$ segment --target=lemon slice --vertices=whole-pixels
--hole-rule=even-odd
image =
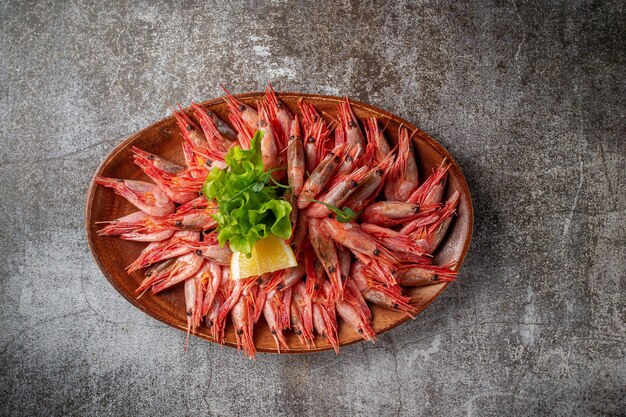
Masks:
[[[297,262],[294,254],[291,248],[286,241],[273,235],[271,235],[256,242],[253,247],[250,258],[245,254],[238,252],[234,252],[231,259],[231,279],[236,280],[243,279],[248,277],[260,275],[264,273],[276,271],[297,266]]]

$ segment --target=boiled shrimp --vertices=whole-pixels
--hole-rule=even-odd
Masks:
[[[148,215],[142,211],[138,211],[122,217],[115,220],[98,222],[98,224],[108,224],[98,232],[98,236],[115,236],[119,235],[122,239],[143,242],[155,242],[162,241],[169,238],[174,234],[175,230],[171,229],[153,229],[149,226],[156,224],[154,222],[156,218]],[[138,231],[136,225],[139,224],[145,225],[145,229]]]
[[[447,164],[445,158],[439,166],[433,173],[433,174],[426,179],[423,184],[418,187],[407,199],[408,202],[415,203],[424,206],[430,206],[440,204],[442,199],[445,188],[447,173],[451,164]]]
[[[326,218],[321,223],[323,232],[333,240],[338,243],[350,249],[357,258],[368,265],[377,272],[377,279],[389,286],[397,284],[394,274],[394,266],[398,263],[398,259],[387,249],[383,246],[379,244],[370,236],[361,229],[358,224],[353,222],[347,223],[341,223],[333,219]]]
[[[258,120],[258,130],[264,132],[263,138],[261,140],[261,151],[263,159],[263,163],[266,170],[269,170],[278,166],[278,158],[279,148],[274,131],[271,125],[269,111],[264,103],[259,105]]]
[[[327,151],[327,146],[330,140],[330,133],[326,128],[326,124],[322,120],[318,120],[306,129],[304,139],[303,138],[304,145],[305,167],[307,171],[311,172],[317,167],[326,155]]]
[[[204,296],[202,300],[200,312],[202,316],[205,316],[208,312],[219,292],[221,283],[223,279],[222,267],[215,263],[205,259],[203,266],[197,274],[199,274],[204,285]]]
[[[187,166],[204,165],[209,158],[207,151],[208,149],[208,144],[203,134],[198,127],[182,109],[179,104],[179,110],[172,109],[172,111],[183,138],[183,152]]]
[[[253,335],[254,323],[253,314],[248,297],[242,294],[232,308],[231,315],[235,331],[238,352],[242,350],[249,358],[254,359],[256,351],[253,340]]]
[[[419,255],[423,254],[422,249],[411,237],[403,233],[391,229],[368,223],[361,223],[360,226],[362,230],[375,239],[375,240],[389,249],[394,251],[414,254]]]
[[[306,290],[306,286],[304,282],[300,281],[293,287],[291,307],[290,308],[291,326],[302,344],[308,347],[314,345],[313,324],[313,312],[312,297]]]
[[[298,118],[296,117],[292,124],[289,139],[289,144],[287,148],[287,167],[288,183],[292,188],[293,196],[298,197],[303,187],[305,170],[305,161],[304,152],[300,128]]]
[[[339,353],[339,345],[337,337],[337,326],[335,300],[330,283],[326,281],[320,293],[313,301],[313,324],[316,332],[325,338],[331,345],[337,354]]]
[[[385,159],[373,167],[365,174],[358,187],[346,202],[346,206],[351,208],[357,212],[361,211],[373,201],[380,192],[384,186],[384,180],[388,173],[393,163],[394,154],[389,154]]]
[[[206,325],[210,330],[212,338],[219,343],[223,343],[224,337],[224,327],[219,327],[217,323],[217,318],[220,310],[222,306],[224,297],[221,292],[218,292],[212,304],[207,313],[205,320]]]
[[[189,278],[198,271],[204,259],[192,253],[188,253],[179,257],[171,264],[166,268],[155,274],[152,274],[145,279],[135,292],[142,293],[152,286],[152,293],[155,294]]]
[[[429,254],[433,253],[442,241],[445,236],[455,214],[459,199],[460,194],[457,190],[439,211],[438,214],[438,220],[432,224],[424,231],[419,231],[413,232],[410,236],[418,240],[415,242],[422,248],[423,252]]]
[[[399,130],[399,148],[395,163],[389,175],[384,189],[386,198],[391,201],[405,201],[417,187],[419,182],[419,177],[409,133],[407,127],[401,126]]]
[[[149,215],[156,217],[161,217],[173,213],[175,209],[175,205],[157,185],[141,181],[122,179],[109,178],[100,176],[96,176],[95,181],[99,184],[112,189],[119,195],[123,197],[140,210]]]
[[[216,166],[221,169],[226,169],[225,157],[229,149],[233,144],[231,140],[223,136],[215,123],[215,119],[220,120],[212,113],[211,113],[201,106],[196,104],[192,104],[192,107],[203,131],[206,139],[207,145],[206,153],[208,157],[207,163],[212,166]],[[235,135],[235,132],[231,129],[232,134]]]
[[[367,167],[362,167],[357,169],[353,172],[346,176],[329,189],[327,193],[318,198],[321,203],[315,202],[310,205],[307,209],[307,213],[310,217],[317,218],[325,217],[331,214],[331,210],[326,204],[338,207],[342,205],[359,186],[359,184],[367,172]]]
[[[167,240],[152,243],[143,250],[134,262],[127,267],[129,273],[167,259],[178,257],[186,254],[192,251],[191,245],[200,241],[200,235],[198,232],[182,231],[177,231]]]
[[[184,204],[192,200],[197,197],[197,193],[192,191],[182,190],[177,189],[169,179],[185,170],[182,166],[135,147],[132,148],[134,161],[142,170],[147,175],[154,181],[167,196],[171,200],[179,204]]]
[[[194,277],[192,277],[185,280],[184,285],[184,292],[186,308],[187,328],[187,335],[185,343],[185,349],[187,349],[190,332],[192,331],[192,327],[194,327],[193,318],[195,314],[196,305],[197,289],[196,283]]]
[[[214,136],[220,139],[220,142],[227,141],[231,143],[237,142],[237,133],[224,121],[215,114],[203,106],[192,102],[192,108],[194,109],[196,117],[200,123],[206,137],[210,147],[212,142],[209,140],[209,136]],[[211,128],[209,131],[210,135],[204,129],[203,122],[210,126],[212,125],[216,130],[216,132]]]
[[[351,276],[364,298],[373,304],[389,309],[404,312],[411,317],[415,316],[416,312],[415,308],[409,304],[410,298],[402,295],[402,290],[397,286],[387,287],[380,284],[368,276],[370,273],[364,263],[357,261],[352,265]]]
[[[366,122],[365,127],[368,144],[372,143],[374,144],[375,152],[374,160],[377,162],[381,162],[388,156],[391,151],[391,148],[384,136],[383,130],[382,130],[379,125],[377,117],[367,118]]]
[[[303,186],[302,191],[298,199],[298,209],[305,209],[311,202],[311,198],[316,197],[330,180],[335,170],[341,161],[345,147],[344,145],[340,145],[333,150],[317,167],[309,176]]]
[[[233,122],[232,117],[235,117],[241,120],[253,131],[257,129],[258,118],[258,114],[256,110],[237,99],[227,90],[222,85],[222,88],[226,94],[224,99],[229,109],[231,118],[230,119],[232,124]]]
[[[348,98],[347,98],[338,105],[341,124],[341,127],[345,133],[346,143],[350,145],[356,145],[358,150],[357,154],[357,158],[361,156],[361,153],[365,151],[365,138],[357,120],[353,112]]]
[[[361,214],[360,219],[364,222],[370,223],[385,227],[393,227],[415,219],[419,217],[423,217],[433,212],[438,207],[422,207],[416,204],[396,201],[381,201],[370,204],[366,207]]]
[[[281,138],[281,142],[286,145],[287,139],[292,133],[292,124],[294,121],[294,117],[286,106],[278,98],[270,82],[266,90],[266,100],[269,106],[270,111],[280,127],[277,133]]]
[[[339,269],[339,261],[336,248],[334,242],[322,227],[322,222],[317,219],[310,219],[309,228],[309,233],[311,245],[330,280],[333,290],[337,296],[341,298],[343,291],[343,284],[341,280],[341,273]]]
[[[281,310],[285,307],[281,298],[286,293],[280,293],[273,291],[268,294],[263,307],[263,314],[268,325],[273,338],[274,338],[278,352],[280,353],[281,349],[288,350],[289,348],[283,333],[284,326],[281,325],[282,315],[283,314]],[[289,296],[291,296],[291,290],[289,290]]]
[[[398,281],[400,285],[413,287],[429,285],[444,282],[449,282],[455,280],[458,272],[450,268],[456,263],[453,263],[445,266],[427,265],[416,265],[404,268],[398,272]]]

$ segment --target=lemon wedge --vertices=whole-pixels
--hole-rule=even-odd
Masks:
[[[286,241],[273,235],[271,235],[256,242],[253,247],[250,258],[245,254],[238,252],[233,252],[231,260],[231,279],[237,280],[246,278],[297,266],[297,262],[294,254],[291,248]]]

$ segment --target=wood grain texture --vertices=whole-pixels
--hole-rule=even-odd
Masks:
[[[87,196],[85,219],[87,238],[93,255],[104,275],[119,293],[135,306],[155,318],[173,327],[186,331],[185,305],[182,284],[155,296],[148,292],[138,299],[135,291],[143,277],[141,270],[128,274],[125,269],[147,244],[122,240],[117,237],[98,236],[96,222],[114,219],[136,210],[132,205],[109,189],[97,186],[92,179]],[[375,107],[362,103],[351,101],[354,112],[358,118],[377,116],[386,127],[385,133],[388,139],[397,141],[397,129],[402,123],[417,132],[414,136],[414,143],[420,175],[422,181],[446,158],[451,164],[445,198],[455,191],[461,192],[456,216],[445,239],[435,254],[435,263],[441,265],[457,259],[459,268],[469,248],[473,226],[473,212],[470,193],[464,176],[455,160],[446,150],[427,134],[403,119]],[[173,116],[157,122],[126,139],[109,154],[97,170],[96,175],[133,179],[149,180],[133,162],[131,148],[135,146],[177,162],[182,162],[181,137]],[[333,118],[337,113],[337,105],[342,98],[337,97],[294,93],[278,93],[279,97],[293,113],[297,113],[297,100],[302,98],[312,103],[322,113]],[[371,305],[373,317],[373,327],[378,334],[394,328],[409,318],[404,314]],[[446,282],[429,286],[407,289],[418,311],[427,307],[446,287]],[[257,351],[277,353],[275,343],[262,317],[255,328],[254,340]],[[316,347],[311,349],[301,345],[294,333],[285,332],[290,349],[287,353],[304,353],[329,349],[331,345],[318,335],[315,341]],[[358,334],[340,320],[338,336],[341,346],[362,340]],[[227,108],[222,99],[218,98],[201,104],[227,121]],[[252,107],[263,93],[250,93],[235,96]],[[237,346],[233,327],[229,324],[226,329],[225,344],[229,346]],[[213,341],[206,327],[202,327],[194,335]]]

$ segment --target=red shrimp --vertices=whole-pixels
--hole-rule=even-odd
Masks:
[[[211,113],[201,106],[196,104],[192,104],[192,107],[203,131],[207,142],[207,148],[206,152],[211,165],[223,169],[226,167],[224,162],[226,154],[233,143],[231,140],[223,136],[215,123],[215,119],[220,120],[212,113]],[[233,135],[235,134],[233,130],[229,128]]]
[[[114,236],[119,235],[122,239],[143,242],[158,242],[170,238],[176,231],[172,229],[152,229],[148,226],[154,224],[155,218],[148,215],[141,210],[111,221],[107,221],[97,222],[97,224],[108,224],[98,232],[98,236]],[[136,224],[143,224],[149,227],[144,231],[140,231],[136,230]]]
[[[337,326],[335,300],[332,288],[329,282],[325,281],[321,291],[313,301],[313,324],[316,332],[325,338],[331,345],[337,354],[339,353],[339,346],[337,334]]]
[[[439,217],[438,211],[430,211],[413,219],[403,225],[400,229],[400,233],[407,235],[410,235],[417,231],[436,223],[440,216]]]
[[[241,280],[233,281],[228,279],[230,275],[228,269],[223,269],[223,273],[223,278],[221,284],[221,292],[223,296],[223,300],[219,310],[216,314],[214,321],[214,325],[220,330],[222,334],[226,324],[226,319],[228,315],[238,301],[243,292],[245,280]],[[226,275],[224,271],[228,271]]]
[[[268,283],[266,287],[265,287],[268,292],[274,290],[281,291],[287,289],[291,287],[301,280],[306,274],[306,268],[301,261],[297,266],[283,270],[275,272],[275,276],[273,282]]]
[[[300,125],[297,116],[296,117],[292,124],[289,139],[289,144],[287,148],[287,167],[288,183],[292,188],[293,196],[298,197],[303,187],[305,170],[305,160]]]
[[[336,311],[343,320],[352,327],[366,340],[374,341],[376,335],[370,324],[363,321],[358,312],[352,305],[344,301],[336,301]],[[338,354],[339,347],[334,350]]]
[[[237,347],[238,351],[243,351],[249,358],[254,359],[256,351],[253,340],[254,320],[252,307],[248,296],[242,294],[234,305],[231,312],[231,316],[235,332],[237,343]]]
[[[309,232],[311,245],[330,280],[334,293],[341,299],[343,292],[343,284],[341,280],[341,273],[339,269],[339,261],[335,244],[325,229],[322,228],[322,221],[315,219],[310,219],[309,228]]]
[[[404,312],[411,317],[414,317],[417,313],[416,309],[409,304],[410,298],[402,295],[402,291],[399,286],[385,287],[369,277],[371,272],[367,269],[366,265],[359,261],[353,264],[350,277],[354,280],[365,300],[369,301],[373,304],[389,309]]]
[[[352,261],[352,256],[351,251],[347,248],[343,246],[339,246],[337,250],[338,254],[340,273],[342,282],[346,282],[350,274],[351,267]]]
[[[140,210],[149,215],[155,217],[161,217],[173,213],[175,209],[175,205],[157,185],[141,181],[122,179],[109,178],[100,176],[96,176],[95,181],[99,184],[112,189],[119,195],[123,197]]]
[[[315,123],[319,122],[323,124],[322,128],[326,131],[330,131],[330,128],[328,124],[312,104],[300,98],[298,101],[298,106],[300,111],[302,115],[303,121],[302,121],[305,131],[312,127]]]
[[[367,172],[367,167],[361,167],[346,176],[329,189],[326,193],[319,197],[319,199],[322,203],[314,202],[307,208],[308,217],[319,218],[325,217],[332,213],[329,207],[323,203],[324,203],[338,207],[342,205],[358,187]]]
[[[422,248],[409,236],[391,229],[368,223],[361,223],[360,226],[362,230],[374,238],[375,240],[389,249],[394,251],[414,254],[419,255],[423,255]]]
[[[338,105],[341,128],[344,130],[345,134],[346,143],[350,145],[356,145],[359,150],[357,154],[357,159],[365,150],[365,139],[362,131],[359,125],[358,121],[353,112],[348,97]]]
[[[311,295],[307,292],[305,283],[300,281],[293,287],[292,300],[290,308],[291,326],[302,344],[308,347],[314,346],[313,323],[313,308]]]
[[[361,229],[360,225],[354,222],[341,223],[334,219],[326,218],[320,222],[323,231],[336,242],[352,250],[356,256],[363,255],[367,257],[377,257],[386,263],[393,264],[398,261],[391,252],[381,245],[376,242],[373,238]]]
[[[457,264],[454,262],[445,266],[427,265],[414,265],[401,269],[398,274],[398,281],[400,285],[413,287],[429,285],[444,282],[449,282],[455,280],[458,272],[450,268]]]
[[[458,204],[460,195],[457,190],[439,211],[438,214],[439,218],[424,231],[418,230],[410,235],[412,238],[417,239],[416,243],[420,246],[425,253],[429,254],[433,253],[442,241],[445,236],[453,218],[453,216],[456,212],[456,208]]]
[[[258,118],[259,116],[258,129],[264,133],[261,143],[261,154],[262,152],[264,166],[266,170],[277,167],[278,165],[278,159],[279,147],[276,136],[272,127],[269,111],[265,103],[261,103],[259,106]]]
[[[321,272],[318,266],[321,265],[312,246],[309,245],[305,250],[304,255],[305,274],[306,274],[305,278],[306,287],[308,294],[314,296],[318,293],[326,278],[326,274],[322,266]]]
[[[194,109],[196,117],[201,125],[205,134],[209,146],[211,146],[210,136],[205,129],[204,123],[214,126],[217,132],[210,131],[211,135],[215,136],[222,141],[227,141],[231,143],[237,142],[237,133],[224,121],[215,114],[203,106],[192,102],[192,108]]]
[[[208,314],[209,310],[213,303],[220,289],[221,282],[223,281],[223,274],[221,266],[206,259],[203,266],[203,268],[197,273],[201,275],[204,286],[204,295],[201,306],[201,312],[202,316]]]
[[[179,104],[179,110],[171,108],[172,111],[183,138],[183,152],[187,165],[190,167],[197,165],[203,166],[209,158],[210,159],[207,152],[208,148],[207,142],[203,134],[198,127],[183,110]]]
[[[266,90],[266,100],[269,106],[271,112],[280,127],[276,133],[281,138],[280,142],[284,145],[287,144],[287,139],[292,133],[292,123],[294,122],[294,118],[289,110],[278,98],[270,82]]]
[[[251,107],[245,104],[236,98],[223,86],[221,86],[224,91],[226,95],[224,99],[229,109],[232,123],[232,117],[234,116],[238,119],[242,120],[253,132],[257,129],[258,115],[257,111]]]
[[[232,256],[232,252],[228,244],[224,245],[224,248],[215,242],[211,241],[203,241],[191,246],[197,255],[201,256],[210,260],[220,265],[225,266],[229,266]]]
[[[304,184],[301,192],[298,198],[298,209],[305,209],[310,203],[312,198],[316,197],[322,190],[330,180],[337,167],[342,159],[345,146],[343,145],[339,145],[330,153],[326,157],[309,176]]]
[[[155,294],[161,291],[187,279],[194,275],[202,265],[203,259],[193,253],[188,253],[179,257],[171,264],[166,268],[160,271],[156,274],[152,274],[145,279],[135,292],[142,293],[152,286],[151,292]]]
[[[150,265],[164,260],[181,256],[187,254],[193,250],[191,246],[194,243],[199,242],[200,236],[199,232],[181,231],[176,231],[170,239],[158,242],[154,242],[147,246],[140,254],[134,262],[127,267],[129,273]]]
[[[195,315],[197,292],[197,286],[195,278],[192,277],[185,280],[184,285],[184,292],[186,308],[187,328],[187,334],[185,344],[185,350],[188,345],[189,335],[193,328],[195,333],[195,326],[193,320]]]
[[[366,207],[361,214],[360,218],[363,222],[370,223],[385,227],[393,227],[416,219],[425,217],[432,213],[436,210],[437,206],[429,207],[422,207],[416,204],[396,201],[380,201],[371,204]]]
[[[309,218],[305,211],[300,211],[298,215],[298,219],[295,225],[290,242],[290,246],[294,252],[297,258],[304,249],[308,243],[307,239],[308,235],[308,228]]]
[[[394,274],[394,267],[398,263],[398,259],[387,249],[378,243],[370,236],[361,229],[358,224],[353,222],[347,223],[341,223],[333,219],[326,218],[321,223],[324,233],[338,243],[349,248],[356,257],[368,265],[377,272],[377,279],[389,286],[397,284]]]
[[[328,146],[330,141],[330,131],[327,130],[326,125],[322,120],[319,120],[304,130],[305,135],[303,140],[304,144],[305,167],[308,172],[313,171],[321,162],[326,155]]]
[[[352,194],[346,202],[346,206],[350,207],[356,212],[362,211],[364,207],[368,206],[378,195],[384,186],[384,181],[393,163],[393,153],[390,153],[384,160],[371,168],[365,175],[361,181],[358,188]]]
[[[361,147],[357,145],[348,145],[345,157],[340,166],[338,167],[337,172],[338,176],[344,176],[354,170],[362,160],[362,156],[366,155],[361,151]],[[361,158],[358,156],[361,155]]]
[[[371,117],[366,120],[365,127],[366,135],[369,146],[370,143],[374,144],[375,152],[375,156],[374,160],[377,162],[381,162],[388,156],[391,151],[391,148],[384,136],[383,129],[381,129],[378,123],[378,119],[375,117]]]
[[[224,298],[221,292],[218,292],[206,316],[205,321],[206,325],[210,330],[212,338],[219,343],[223,343],[224,339],[224,327],[219,328],[217,319],[220,310],[223,304]]]
[[[286,293],[284,292],[277,292],[273,291],[268,294],[263,307],[263,314],[268,325],[273,338],[274,338],[278,352],[280,353],[281,349],[286,350],[290,350],[283,333],[284,326],[281,323],[284,305],[282,298]],[[289,288],[289,296],[291,296],[291,291]]]
[[[153,241],[159,238],[163,238],[167,237],[167,233],[160,235],[156,233],[177,230],[196,231],[208,230],[215,228],[217,224],[212,215],[217,212],[216,204],[212,202],[205,208],[200,207],[187,210],[185,205],[175,213],[160,218],[156,218],[148,216],[144,217],[136,213],[116,220],[98,232],[102,235],[111,235],[120,234],[131,239],[128,240],[149,241]]]
[[[179,204],[184,204],[192,200],[197,197],[197,192],[179,189],[168,179],[185,170],[183,166],[177,164],[140,149],[136,147],[132,147],[134,162],[141,168],[143,172],[151,178],[171,200]]]
[[[384,191],[387,199],[391,201],[406,201],[411,194],[417,187],[419,183],[419,177],[408,129],[402,125],[399,130],[399,148],[395,163],[387,179]]]
[[[445,188],[447,173],[451,164],[447,164],[445,158],[436,170],[434,170],[433,174],[426,179],[423,184],[418,187],[409,197],[406,201],[424,206],[427,206],[440,204],[442,199]]]

